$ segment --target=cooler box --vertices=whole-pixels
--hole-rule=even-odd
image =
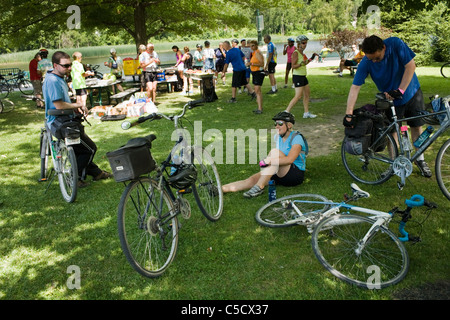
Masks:
[[[124,66],[123,68],[125,76],[131,76],[135,74],[134,60],[131,58],[126,58],[123,60]]]
[[[134,69],[136,74],[140,75],[142,72],[143,71],[139,68],[140,66],[140,64],[139,59],[135,59],[134,62]]]
[[[158,72],[157,75],[157,81],[164,81],[166,80],[165,75],[165,71],[161,72]]]

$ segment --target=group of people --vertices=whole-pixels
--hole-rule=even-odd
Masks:
[[[401,118],[412,118],[420,114],[425,107],[419,81],[415,72],[416,67],[414,59],[415,54],[401,39],[394,37],[383,40],[374,34],[364,39],[360,48],[365,54],[361,59],[348,95],[346,111],[342,124],[347,127],[353,127],[357,118],[353,114],[360,89],[369,75],[379,91],[384,93],[388,99],[393,100],[397,116]],[[274,180],[278,184],[286,186],[293,186],[301,184],[304,180],[306,165],[306,159],[302,153],[305,149],[305,142],[299,134],[294,136],[293,127],[295,120],[294,116],[287,111],[283,111],[273,117],[278,134],[274,138],[277,143],[276,148],[270,151],[267,157],[260,162],[260,170],[248,178],[222,185],[223,192],[235,192],[245,190],[243,196],[249,198],[257,197],[263,193],[270,180]],[[421,118],[408,120],[407,123],[411,129],[413,142],[421,135],[424,122]],[[432,177],[432,173],[422,154],[415,162],[421,174],[427,178]],[[304,49],[307,40],[301,36],[297,38],[299,48]],[[298,64],[298,57],[293,57],[292,62],[292,67]],[[302,65],[306,64],[304,56]],[[303,53],[300,49],[298,56]],[[306,60],[311,61],[314,56]]]
[[[360,89],[369,75],[376,85],[379,91],[385,93],[386,97],[394,101],[396,112],[399,117],[413,117],[420,114],[424,107],[423,95],[415,71],[414,53],[401,39],[393,37],[384,40],[374,35],[364,39],[360,49],[366,54],[361,60],[348,95],[347,106],[343,122],[344,126],[354,127],[356,121],[353,113]],[[244,196],[250,198],[257,197],[263,193],[270,180],[274,180],[278,185],[295,186],[304,182],[306,166],[306,142],[301,135],[296,135],[293,129],[295,118],[289,111],[292,106],[290,105],[287,110],[277,113],[273,118],[277,133],[274,138],[277,143],[275,148],[259,163],[260,171],[245,179],[222,185],[223,192],[233,192],[245,190]],[[66,53],[58,51],[52,57],[52,71],[48,72],[43,87],[47,122],[50,128],[55,118],[48,115],[47,109],[72,109],[80,113],[87,113],[87,107],[79,102],[71,103],[64,77],[70,74],[73,65],[70,58]],[[253,76],[253,84],[260,87],[270,61],[264,61],[256,41],[249,41],[253,53],[247,63],[235,40],[232,45],[227,41],[223,41],[225,73],[229,64],[234,62],[232,86],[234,94],[239,86],[247,86],[252,97],[258,97],[260,90],[253,90],[246,81],[246,68],[249,67]],[[298,98],[298,92],[307,93],[306,65],[315,58],[315,53],[308,59],[304,53],[308,39],[303,35],[296,38],[297,47],[291,54],[291,67],[294,71],[293,83],[296,89],[296,95],[293,100]],[[97,147],[82,131],[82,143],[76,151],[81,180],[87,174],[92,175],[95,180],[110,178],[111,174],[102,170],[92,161]],[[420,119],[413,119],[406,122],[411,128],[413,141],[420,136],[424,122]],[[421,174],[428,178],[433,175],[422,154],[416,162]],[[151,43],[147,48],[150,58],[145,57],[140,64],[145,68],[152,63],[158,64],[157,55],[150,55],[154,49]],[[146,75],[147,79],[153,80],[152,75]],[[81,187],[84,182],[80,180]]]

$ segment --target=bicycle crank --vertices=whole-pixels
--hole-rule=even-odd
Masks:
[[[407,177],[409,177],[412,173],[413,169],[413,165],[412,163],[407,157],[403,156],[398,156],[394,161],[392,166],[394,174],[400,177],[401,181],[398,185],[399,189],[402,189],[405,184],[405,181]]]

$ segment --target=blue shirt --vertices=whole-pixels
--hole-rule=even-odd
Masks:
[[[292,139],[291,135],[295,132],[291,132],[287,139],[284,141],[282,137],[278,135],[275,135],[274,138],[276,142],[276,148],[282,152],[287,156],[289,153],[291,149],[294,144],[298,144],[301,146],[302,150],[297,158],[293,162],[300,170],[305,171],[306,167],[306,157],[304,153],[305,148],[306,149],[304,141],[301,135],[297,135]]]
[[[246,70],[246,67],[243,60],[244,55],[240,49],[238,48],[233,48],[228,51],[227,51],[226,55],[225,64],[227,64],[231,63],[233,67],[233,71],[242,71]]]
[[[277,63],[277,53],[276,46],[271,42],[270,41],[267,45],[268,54],[273,53],[272,57],[270,62],[275,63]]]
[[[398,89],[402,79],[405,70],[404,66],[412,60],[415,56],[414,52],[400,39],[395,37],[391,37],[383,41],[386,47],[384,58],[378,62],[373,62],[365,56],[361,61],[359,65],[353,81],[354,85],[360,86],[365,83],[366,78],[369,74],[380,92],[386,92]],[[420,84],[415,72],[410,83],[406,89],[401,100],[398,99],[394,100],[394,105],[397,106],[404,105],[413,97],[420,87]]]
[[[53,73],[48,73],[44,82],[43,87],[43,94],[45,102],[45,115],[49,126],[55,120],[55,116],[48,115],[48,110],[51,109],[56,109],[56,108],[53,102],[56,101],[62,101],[70,103],[71,102],[68,91],[68,87],[64,79],[60,77]]]

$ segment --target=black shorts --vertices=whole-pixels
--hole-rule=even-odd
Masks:
[[[304,180],[304,176],[305,172],[299,169],[296,165],[292,164],[288,172],[285,176],[279,178],[276,174],[271,177],[271,179],[275,181],[276,184],[286,186],[293,186],[300,185]]]
[[[357,62],[353,60],[345,60],[344,65],[345,66],[356,66],[357,64]]]
[[[306,77],[307,76],[293,75],[292,79],[293,83],[296,88],[298,87],[302,87],[308,85],[309,83]]]
[[[252,84],[256,86],[262,86],[264,79],[265,75],[264,71],[253,71],[255,72],[251,72],[252,76]]]
[[[424,109],[423,93],[420,88],[419,88],[415,95],[405,104],[400,106],[395,107],[397,117],[399,119],[421,115],[421,113]],[[411,127],[420,127],[425,123],[422,118],[417,119],[413,119],[406,122]],[[388,119],[392,119],[392,113],[390,107],[386,112]]]
[[[232,87],[239,87],[244,86],[248,84],[246,76],[246,70],[241,70],[243,71],[233,71],[232,83]]]
[[[215,70],[218,72],[222,72],[224,68],[224,64],[216,63],[215,66]]]
[[[85,88],[80,88],[82,89],[75,89],[76,95],[76,96],[80,96],[87,95],[87,92]]]
[[[273,62],[269,62],[268,66],[268,70],[269,74],[271,74],[275,73],[276,69],[276,67],[277,63]]]
[[[144,74],[145,83],[150,82],[156,82],[157,80],[157,73],[155,72],[149,72],[145,71]]]

